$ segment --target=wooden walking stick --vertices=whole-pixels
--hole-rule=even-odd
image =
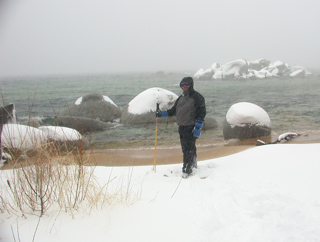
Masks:
[[[157,140],[157,128],[158,120],[158,116],[157,112],[160,110],[159,107],[159,103],[157,103],[156,106],[156,120],[155,135],[155,145],[154,154],[153,169],[155,173],[156,171],[156,156]]]

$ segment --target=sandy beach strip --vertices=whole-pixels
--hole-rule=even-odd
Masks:
[[[134,148],[132,149],[109,149],[88,151],[85,155],[97,166],[128,166],[149,165],[153,165],[155,155],[154,152],[154,148]],[[199,161],[217,158],[234,154],[256,146],[258,142],[257,139],[249,139],[251,140],[237,141],[233,141],[223,145],[201,145],[197,146],[198,161]],[[159,165],[182,163],[182,154],[180,146],[178,147],[166,148],[158,147],[156,151],[156,164]],[[308,135],[299,136],[289,141],[281,142],[289,144],[320,143],[320,134]],[[272,145],[279,145],[277,144],[269,144]]]
[[[156,158],[156,165],[177,164],[182,163],[183,159],[180,146],[170,147],[160,147],[162,146],[156,148],[156,156],[154,147],[144,148],[145,147],[129,148],[101,149],[89,149],[84,151],[84,160],[87,160],[90,165],[103,166],[130,166],[153,165],[155,156]],[[197,145],[197,149],[198,161],[213,159],[238,153],[247,149],[255,147],[258,143],[256,138],[254,139],[240,141],[238,140],[230,141],[225,144],[201,144]],[[281,142],[283,144],[297,144],[320,143],[320,134],[305,134],[288,141]],[[14,164],[5,164],[1,169],[3,170],[15,168]],[[269,144],[272,145],[280,145],[278,144]]]

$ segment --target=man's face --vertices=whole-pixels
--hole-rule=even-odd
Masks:
[[[181,85],[181,89],[184,91],[188,91],[189,87],[190,89],[190,84],[188,83],[182,83]]]

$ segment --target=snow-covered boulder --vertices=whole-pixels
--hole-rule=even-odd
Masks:
[[[297,65],[293,66],[290,70],[290,72],[289,76],[295,78],[305,78],[306,76],[310,76],[312,75],[311,71],[302,66],[298,66]]]
[[[297,78],[304,78],[306,76],[305,71],[306,70],[300,69],[295,71],[294,71],[289,74],[290,77]]]
[[[296,77],[303,78],[306,76],[310,76],[313,74],[308,70],[301,66],[290,67],[290,65],[281,61],[276,61],[271,63],[270,61],[262,58],[254,61],[248,61],[241,59],[229,62],[221,66],[215,62],[209,69],[201,69],[196,72],[194,76],[197,79],[208,79],[212,74],[212,79],[218,80],[225,79],[263,79],[273,77]]]
[[[269,66],[270,62],[271,61],[262,58],[262,59],[257,60],[253,61],[249,61],[248,64],[248,69],[250,70],[254,70],[258,71],[268,66]]]
[[[47,136],[48,140],[52,142],[57,146],[60,148],[66,149],[68,150],[81,147],[83,148],[85,143],[83,139],[82,140],[82,135],[76,130],[71,128],[58,126],[42,126],[38,128],[43,131]]]
[[[271,73],[267,70],[265,69],[263,69],[259,71],[253,70],[249,70],[249,72],[247,76],[248,78],[253,79],[264,79],[272,77],[277,77],[277,75]]]
[[[220,66],[221,68],[220,64],[215,62],[216,63],[213,63],[211,67],[206,69],[201,68],[194,74],[194,78],[197,79],[203,79],[205,80],[212,79],[213,76],[218,70],[219,72]]]
[[[266,111],[257,105],[251,103],[245,102],[241,102],[235,104],[231,106],[226,115],[223,126],[223,133],[225,139],[239,139],[241,140],[265,136],[269,136],[271,133],[271,122],[269,116]]]
[[[68,116],[75,117],[88,118],[104,122],[112,122],[117,119],[121,118],[121,111],[119,107],[108,97],[97,93],[92,93],[94,94],[89,94],[79,98],[74,103],[70,105],[59,113],[59,116]]]
[[[221,79],[221,74],[223,79],[231,79],[236,77],[236,78],[244,76],[248,73],[248,64],[246,60],[240,59],[225,64],[221,66],[222,67],[218,70],[221,72],[216,72],[213,76],[214,79]]]
[[[66,127],[56,126],[42,126],[38,128],[43,131],[47,136],[47,137],[49,140],[60,141],[74,141],[79,140],[83,137],[82,136],[77,130]]]
[[[214,72],[213,69],[209,68],[205,70],[201,68],[202,69],[200,69],[194,74],[194,78],[199,79],[211,79]]]
[[[266,70],[273,74],[277,76],[287,76],[289,72],[290,68],[290,66],[281,61],[275,61],[268,66],[262,69],[265,70]]]
[[[121,123],[129,123],[133,124],[146,123],[155,123],[155,118],[156,104],[159,103],[160,109],[164,111],[171,108],[178,97],[175,93],[158,87],[153,87],[155,88],[150,88],[138,94],[135,98],[131,100],[123,112],[121,118]],[[165,120],[160,118],[159,121],[160,122]],[[175,118],[170,118],[171,120],[175,120]]]
[[[4,124],[3,127],[1,135],[1,146],[10,149],[15,149],[24,151],[34,149],[39,147],[45,143],[46,143],[47,139],[47,138],[44,132],[36,128],[31,127],[29,126],[17,124]]]

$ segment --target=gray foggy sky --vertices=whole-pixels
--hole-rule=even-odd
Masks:
[[[130,71],[166,71],[185,70],[196,71],[201,68],[209,68],[214,61],[222,64],[241,58],[251,61],[262,58],[272,61],[280,60],[293,65],[300,65],[311,68],[320,68],[319,44],[320,40],[320,0],[225,0],[221,1],[201,0],[16,0],[0,0],[0,75],[78,74],[89,73],[100,73]]]

